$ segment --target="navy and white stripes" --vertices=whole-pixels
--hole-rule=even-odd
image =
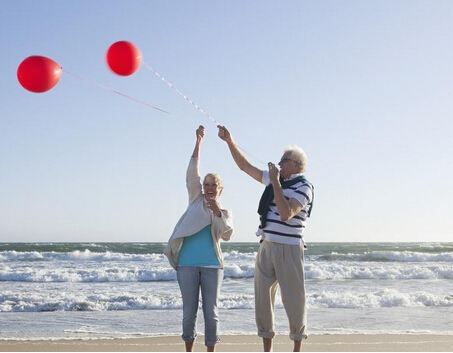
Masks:
[[[300,202],[303,207],[300,213],[285,222],[281,220],[274,199],[270,204],[265,227],[260,227],[257,232],[257,236],[262,236],[267,240],[280,243],[297,245],[301,244],[305,228],[306,221],[309,216],[313,197],[313,188],[311,184],[305,180],[306,181],[301,181],[282,190],[284,195],[287,200],[293,198]],[[269,183],[269,178],[268,173],[264,170],[263,175],[263,183]]]

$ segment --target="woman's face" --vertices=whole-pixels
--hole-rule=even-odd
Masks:
[[[220,187],[219,186],[216,182],[214,178],[206,177],[203,184],[203,189],[205,197],[208,200],[217,200],[221,193]]]

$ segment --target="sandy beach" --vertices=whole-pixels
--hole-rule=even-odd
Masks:
[[[397,335],[311,335],[303,345],[303,351],[314,352],[367,352],[371,351],[382,352],[402,351],[409,352],[444,352],[453,350],[453,335],[419,335],[399,334]],[[64,340],[50,341],[46,340],[34,341],[0,341],[0,352],[28,352],[32,351],[65,352],[131,352],[135,351],[164,352],[173,352],[184,351],[184,345],[179,336],[167,336],[163,337],[129,339],[91,340]],[[262,343],[259,337],[252,335],[227,335],[221,337],[221,341],[216,347],[216,351],[231,352],[244,352],[262,351]],[[292,351],[292,343],[287,336],[277,336],[274,341],[274,351]],[[203,336],[199,336],[194,351],[206,351],[203,341]]]

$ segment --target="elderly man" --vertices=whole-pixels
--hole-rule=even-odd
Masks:
[[[310,215],[313,197],[313,186],[306,179],[303,174],[306,168],[307,158],[301,147],[293,146],[286,147],[279,163],[280,170],[272,163],[268,163],[268,170],[261,170],[252,165],[242,153],[234,141],[229,131],[223,126],[219,126],[218,136],[226,142],[233,158],[239,169],[267,187],[260,201],[258,212],[260,216],[261,223],[256,234],[261,237],[261,243],[257,254],[255,268],[255,313],[258,335],[263,338],[264,351],[272,351],[273,338],[275,334],[274,321],[274,309],[277,284],[280,288],[282,301],[288,317],[290,328],[290,337],[294,342],[294,351],[300,351],[302,340],[307,338],[306,332],[307,314],[305,298],[304,265],[304,243],[303,236],[306,220]]]

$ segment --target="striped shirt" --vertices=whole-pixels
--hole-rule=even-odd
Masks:
[[[281,221],[276,205],[275,200],[272,201],[267,215],[267,222],[265,227],[257,230],[257,236],[262,236],[265,240],[283,244],[296,245],[300,245],[303,240],[303,235],[308,214],[313,195],[311,185],[307,182],[303,182],[301,181],[283,190],[284,197],[288,200],[292,198],[296,199],[303,207],[299,213],[287,221],[285,222]],[[265,186],[270,183],[269,172],[267,171],[263,171],[262,182]],[[292,179],[302,174],[294,174],[289,178]]]

